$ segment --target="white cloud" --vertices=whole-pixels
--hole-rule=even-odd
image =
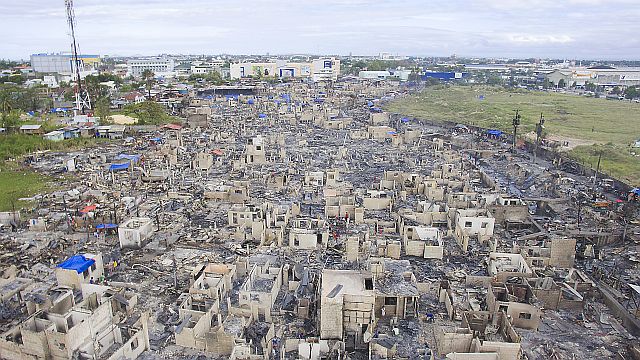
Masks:
[[[636,40],[640,29],[640,0],[322,0],[247,0],[243,2],[200,0],[146,0],[142,2],[127,0],[75,0],[77,23],[77,35],[83,51],[104,54],[155,54],[167,52],[198,53],[220,52],[231,53],[273,53],[323,52],[337,54],[376,54],[382,51],[411,55],[448,55],[452,53],[477,56],[594,57],[610,56],[640,59],[640,43]],[[69,47],[63,1],[22,0],[13,2],[3,1],[0,8],[4,20],[0,22],[0,32],[5,34],[0,57],[26,57],[31,53],[50,51],[66,51]]]
[[[510,42],[522,44],[564,44],[573,42],[574,40],[571,36],[567,35],[550,35],[528,34],[510,34],[506,36]]]

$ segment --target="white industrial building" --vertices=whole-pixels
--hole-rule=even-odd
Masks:
[[[63,53],[53,54],[42,53],[38,54],[32,54],[30,57],[30,62],[34,72],[41,73],[48,73],[71,74],[73,71],[73,55]],[[95,69],[100,62],[100,55],[83,55],[79,54],[78,59],[81,65],[80,67],[82,71]]]
[[[165,57],[155,57],[157,58],[135,59],[127,61],[128,75],[132,76],[137,77],[141,76],[144,71],[148,70],[152,71],[155,75],[169,75],[173,74],[175,67],[175,63],[173,59]]]
[[[289,77],[296,78],[312,78],[314,82],[323,81],[336,81],[340,71],[340,60],[333,58],[320,58],[309,62],[289,62],[282,60],[278,60],[270,62],[248,62],[231,64],[230,69],[230,75],[232,79],[247,78],[245,77],[259,76],[285,78]]]

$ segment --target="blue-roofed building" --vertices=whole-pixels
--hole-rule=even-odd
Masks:
[[[55,273],[58,284],[62,286],[68,286],[79,290],[82,283],[90,283],[92,278],[95,283],[104,273],[104,268],[101,254],[96,255],[92,254],[77,254],[70,257],[56,267]]]
[[[467,77],[469,73],[459,72],[426,72],[420,76],[423,81],[428,79],[429,78],[433,78],[438,79],[443,81],[460,80]]]

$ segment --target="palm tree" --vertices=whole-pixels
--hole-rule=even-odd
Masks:
[[[6,113],[10,111],[12,108],[12,101],[10,93],[8,90],[4,90],[6,91],[0,91],[0,109],[2,113]]]
[[[148,98],[150,101],[151,97],[151,89],[154,81],[154,77],[155,75],[151,70],[147,69],[145,69],[142,73],[142,77],[146,84],[146,88],[148,92]]]

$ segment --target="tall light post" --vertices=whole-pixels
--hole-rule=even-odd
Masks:
[[[521,117],[519,113],[519,110],[515,110],[515,115],[512,121],[513,129],[513,139],[512,150],[515,154],[516,150],[517,132],[517,130],[521,122]]]
[[[543,113],[541,113],[539,122],[536,126],[536,138],[534,150],[534,163],[536,162],[537,156],[537,152],[542,134],[544,128],[544,124],[545,120],[543,116]]]

